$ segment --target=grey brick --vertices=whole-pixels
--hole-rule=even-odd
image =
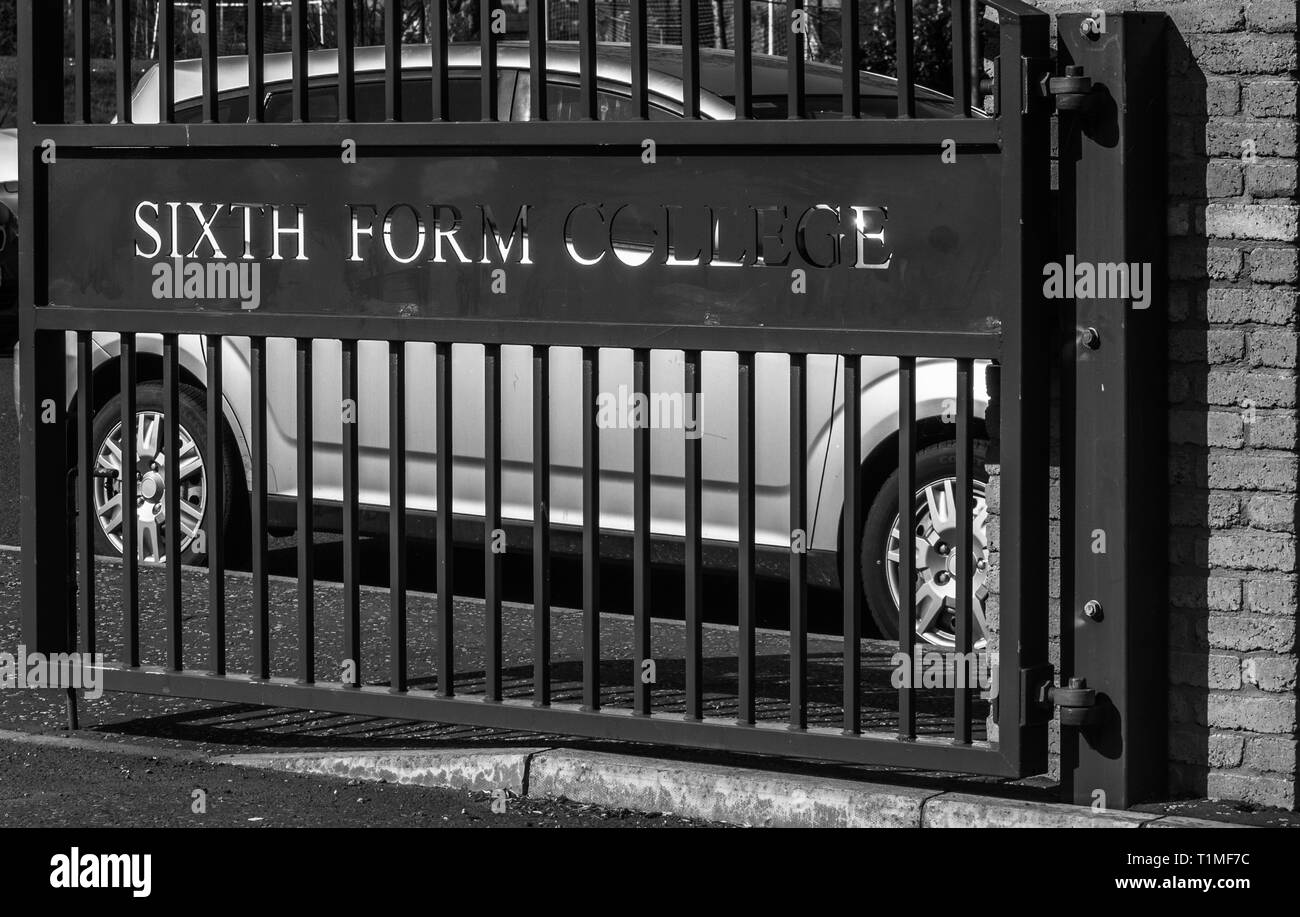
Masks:
[[[1283,495],[1261,495],[1253,495],[1246,500],[1245,513],[1249,525],[1254,528],[1278,532],[1295,532],[1295,526],[1297,502],[1295,494]]]
[[[1198,66],[1208,73],[1232,75],[1246,73],[1271,74],[1284,74],[1295,70],[1297,57],[1294,37],[1257,35],[1248,33],[1217,35],[1189,35],[1185,37]]]
[[[1246,84],[1243,91],[1245,111],[1251,116],[1263,118],[1294,118],[1298,115],[1297,94],[1297,82],[1293,80],[1257,80]]]
[[[1256,408],[1281,407],[1294,407],[1296,403],[1296,382],[1293,374],[1264,370],[1245,371],[1212,369],[1206,376],[1206,401],[1213,405],[1241,405],[1248,402],[1253,403]]]
[[[1290,733],[1296,728],[1296,702],[1294,698],[1252,695],[1241,693],[1210,693],[1206,706],[1206,726],[1227,729],[1239,729],[1251,732],[1270,734]]]
[[[1296,4],[1295,0],[1250,0],[1245,9],[1247,29],[1254,32],[1295,32],[1297,23]],[[1235,5],[1230,3],[1229,7]]]
[[[1297,219],[1300,209],[1293,205],[1265,203],[1210,203],[1205,208],[1206,231],[1212,237],[1228,239],[1256,239],[1264,241],[1295,241],[1297,237]]]
[[[1277,288],[1230,288],[1216,287],[1206,291],[1206,317],[1209,322],[1217,324],[1255,323],[1294,327],[1297,317],[1297,303],[1300,298],[1300,292],[1293,289]]]
[[[1267,692],[1294,692],[1297,682],[1297,662],[1295,656],[1257,656],[1244,659],[1241,664],[1241,678],[1245,683]]]
[[[1251,736],[1245,739],[1241,764],[1253,770],[1278,773],[1290,776],[1295,775],[1297,753],[1296,740],[1292,737],[1270,736]]]
[[[1297,610],[1297,603],[1300,596],[1300,580],[1294,576],[1278,577],[1254,576],[1245,585],[1246,610],[1263,615],[1275,615],[1294,616]],[[1267,649],[1272,647],[1260,645],[1258,649]]]
[[[1293,450],[1300,446],[1300,439],[1297,435],[1297,422],[1293,412],[1257,412],[1255,421],[1246,426],[1245,431],[1248,444],[1253,448]]]
[[[1292,369],[1296,368],[1297,337],[1294,332],[1279,330],[1271,330],[1260,332],[1252,332],[1246,336],[1251,365]]]
[[[1214,567],[1226,567],[1232,569],[1267,570],[1285,572],[1292,572],[1297,568],[1296,543],[1293,535],[1284,533],[1264,533],[1240,529],[1211,533],[1207,542],[1208,563]]]
[[[1269,198],[1294,197],[1297,189],[1297,163],[1293,161],[1288,162],[1262,161],[1245,165],[1245,189],[1253,198]]]
[[[1210,798],[1238,800],[1256,805],[1290,808],[1295,804],[1295,784],[1288,779],[1284,779],[1239,773],[1225,773],[1210,771],[1206,779],[1206,793]]]
[[[1245,652],[1261,650],[1277,652],[1289,652],[1295,643],[1295,620],[1277,616],[1223,615],[1210,615],[1207,624],[1207,637],[1211,647]]]
[[[1257,282],[1295,284],[1300,278],[1300,250],[1293,246],[1283,247],[1258,247],[1251,250],[1248,259],[1251,279]]]

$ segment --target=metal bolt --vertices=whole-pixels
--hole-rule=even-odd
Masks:
[[[1096,599],[1086,601],[1083,611],[1086,617],[1094,621],[1100,621],[1103,617],[1103,610],[1101,605]]]
[[[1094,327],[1088,327],[1081,332],[1081,342],[1084,347],[1091,350],[1095,350],[1099,348],[1101,342],[1099,332]]]
[[[946,584],[949,580],[949,574],[945,571],[939,571],[935,577],[936,582],[942,585]]]
[[[945,542],[940,542],[936,545],[936,549],[939,554],[945,555],[949,553],[949,547]]]

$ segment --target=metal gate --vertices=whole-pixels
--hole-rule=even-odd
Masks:
[[[1050,716],[1047,613],[1047,327],[1040,302],[1051,105],[1037,90],[1048,71],[1048,16],[1014,0],[951,4],[953,83],[943,98],[914,85],[911,4],[897,3],[898,81],[869,114],[855,65],[842,70],[832,118],[811,110],[800,0],[792,0],[782,118],[755,117],[754,57],[744,41],[733,54],[734,115],[719,116],[701,75],[720,58],[697,47],[699,2],[683,0],[680,118],[655,120],[654,96],[665,91],[648,44],[644,3],[630,5],[625,118],[603,111],[595,0],[579,3],[575,120],[548,121],[548,43],[533,39],[514,81],[530,75],[528,121],[498,109],[505,47],[485,28],[478,49],[481,121],[454,122],[450,72],[466,49],[448,42],[445,4],[436,4],[431,44],[407,48],[429,75],[428,122],[404,119],[399,29],[386,29],[383,122],[359,122],[352,21],[339,18],[337,116],[314,118],[303,3],[296,1],[286,124],[268,118],[260,2],[249,2],[246,119],[224,124],[215,37],[205,39],[200,116],[179,124],[172,47],[161,42],[157,123],[132,123],[128,0],[116,0],[117,123],[90,123],[88,3],[77,4],[74,108],[65,118],[62,3],[20,3],[22,244],[21,383],[24,635],[30,649],[97,651],[107,624],[117,629],[103,684],[116,690],[989,775],[1023,776],[1045,770]],[[897,690],[889,727],[863,726],[860,399],[845,398],[841,540],[844,638],[836,722],[809,722],[808,555],[789,552],[788,694],[774,719],[756,692],[755,412],[755,354],[789,355],[789,529],[808,528],[807,359],[817,353],[843,357],[845,392],[859,390],[864,355],[898,360],[900,506],[915,492],[917,359],[946,358],[956,374],[957,514],[955,652],[972,653],[974,376],[983,361],[996,361],[1000,456],[1000,650],[992,735],[982,737],[981,706],[965,682],[945,693],[952,715],[946,731],[918,729],[919,685]],[[313,341],[340,341],[342,398],[356,397],[358,341],[388,342],[390,503],[406,505],[407,369],[432,385],[437,456],[449,455],[456,414],[482,414],[485,595],[482,659],[457,658],[453,534],[451,462],[436,462],[437,646],[428,683],[412,685],[405,570],[406,514],[392,511],[387,673],[353,671],[339,682],[318,672],[312,550],[299,551],[294,671],[275,672],[267,559],[268,340],[295,340],[297,442],[313,443]],[[599,358],[601,348],[631,349],[634,385],[647,386],[652,350],[681,351],[686,396],[700,394],[702,353],[736,353],[737,607],[735,703],[714,716],[705,702],[700,438],[685,438],[683,490],[684,686],[669,710],[652,682],[634,677],[631,707],[610,707],[601,686]],[[248,338],[252,639],[247,670],[229,669],[221,474],[209,482],[205,660],[187,666],[179,525],[167,525],[158,653],[143,652],[138,529],[124,524],[120,594],[96,594],[92,372],[96,333],[120,335],[122,507],[142,498],[135,475],[139,336],[159,335],[165,442],[178,443],[183,337],[204,336],[209,455],[224,450],[223,339]],[[580,699],[552,697],[548,389],[553,347],[581,347],[583,597]],[[532,347],[533,598],[530,689],[503,691],[501,555],[487,546],[502,524],[502,347]],[[234,300],[193,305],[151,295],[152,272],[189,201],[214,254],[228,244],[230,264],[258,259],[269,278],[256,309]],[[633,430],[633,664],[651,658],[649,437],[645,426]],[[358,433],[345,422],[341,432],[345,659],[360,659]],[[398,265],[452,236],[436,210],[421,222],[433,188],[482,217],[481,258],[425,260],[413,288],[384,285]],[[637,265],[610,228],[622,210],[656,213],[666,251]],[[484,345],[483,402],[469,404],[452,393],[453,344]],[[313,449],[299,447],[297,521],[301,545],[313,539]],[[900,652],[913,656],[914,557],[900,551]],[[218,229],[250,224],[270,219],[270,256],[218,239]],[[746,245],[720,252],[727,210],[753,214]],[[178,461],[160,470],[167,518],[180,519]],[[703,230],[671,222],[700,200],[709,206]],[[857,47],[858,2],[843,0],[845,43]],[[384,244],[392,258],[378,276],[358,253]],[[433,344],[433,365],[407,366],[407,344]],[[77,523],[72,546],[65,500],[71,479]],[[736,33],[748,31],[750,4],[735,4]],[[546,4],[531,3],[531,31],[540,35]],[[766,238],[762,211],[788,217]],[[161,34],[173,34],[174,9],[162,5]],[[482,669],[472,688],[455,681],[467,667]],[[75,366],[76,396],[66,391],[65,366]],[[390,209],[419,192],[410,214]]]

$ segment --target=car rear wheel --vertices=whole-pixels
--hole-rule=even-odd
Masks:
[[[136,461],[134,469],[137,496],[134,507],[122,507],[122,451],[121,394],[113,396],[96,414],[93,429],[93,459],[96,478],[93,490],[97,551],[120,557],[122,550],[124,525],[135,524],[137,556],[142,563],[165,563],[169,521],[166,510],[166,474],[168,461],[179,461],[180,496],[181,563],[194,563],[206,554],[205,520],[208,509],[211,475],[218,472],[224,476],[222,516],[228,530],[239,482],[235,477],[237,458],[227,435],[226,454],[214,463],[207,448],[207,415],[202,391],[190,385],[179,386],[179,449],[166,441],[163,389],[159,382],[144,382],[136,387]]]
[[[898,494],[898,471],[890,475],[873,501],[865,522],[861,561],[865,597],[872,616],[885,639],[897,639],[899,632],[898,582],[900,541],[912,545],[916,566],[914,627],[919,641],[942,647],[955,647],[958,525],[955,511],[956,479],[956,443],[948,442],[921,449],[916,456],[916,489],[905,534],[901,534]],[[986,647],[985,601],[987,597],[986,503],[985,442],[977,439],[973,445],[975,475],[972,505],[973,579],[972,638],[975,650]]]

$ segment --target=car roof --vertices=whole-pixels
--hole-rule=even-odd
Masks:
[[[734,51],[700,48],[701,108],[706,117],[730,119],[735,114],[730,104],[735,94]],[[680,103],[682,98],[682,52],[679,46],[650,46],[647,51],[647,82],[650,93]],[[787,91],[787,59],[756,53],[752,57],[752,96],[784,96]],[[630,46],[625,43],[598,43],[596,50],[597,80],[629,86],[631,79]],[[841,71],[836,65],[805,63],[805,96],[836,95],[842,91]],[[141,79],[132,103],[136,122],[147,123],[158,118],[158,73],[156,64]],[[176,62],[174,96],[177,102],[192,101],[202,95],[202,60],[190,59]],[[581,69],[577,42],[547,42],[548,74],[577,77]],[[246,55],[219,57],[217,70],[218,92],[237,91],[248,87],[248,67]],[[528,42],[499,42],[496,63],[500,69],[527,69],[531,60]],[[479,43],[450,43],[446,60],[450,69],[478,69],[482,61]],[[334,48],[307,52],[308,79],[338,76],[338,52]],[[263,78],[266,85],[288,82],[292,77],[292,54],[283,52],[264,55]],[[357,74],[372,74],[384,71],[386,52],[382,45],[355,48],[354,65]],[[895,78],[863,71],[860,76],[860,91],[865,98],[895,96]],[[431,45],[402,45],[402,70],[416,70],[432,68]],[[917,99],[932,102],[951,101],[951,97],[917,86]]]

